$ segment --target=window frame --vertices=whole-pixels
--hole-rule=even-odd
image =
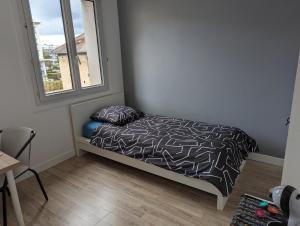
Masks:
[[[58,0],[60,3],[61,10],[66,42],[66,46],[68,50],[68,54],[71,78],[73,86],[73,89],[60,92],[56,92],[48,95],[45,93],[37,47],[32,17],[29,0],[21,0],[22,8],[25,21],[24,27],[25,27],[29,45],[31,61],[34,71],[32,75],[33,79],[33,84],[37,105],[63,101],[69,98],[103,92],[107,91],[109,87],[107,74],[108,76],[108,57],[105,50],[103,26],[103,21],[101,9],[101,0],[86,0],[94,3],[95,21],[97,36],[97,42],[99,58],[99,62],[102,82],[101,84],[88,87],[81,87],[80,75],[76,47],[75,36],[72,17],[71,5],[70,0]]]

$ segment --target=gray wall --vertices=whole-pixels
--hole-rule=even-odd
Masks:
[[[263,154],[271,155],[277,157],[284,157],[284,153],[288,129],[285,125],[285,120],[290,114],[294,82],[297,66],[298,53],[300,42],[300,1],[265,0],[126,0],[118,0],[120,23],[123,65],[126,99],[128,104],[150,113],[173,115],[189,119],[233,125],[241,128],[257,140]]]

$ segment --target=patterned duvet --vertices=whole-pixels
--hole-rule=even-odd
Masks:
[[[146,115],[135,121],[124,126],[116,126],[108,123],[101,126],[97,129],[91,139],[90,143],[100,148],[112,151],[170,170],[188,177],[198,178],[209,182],[219,189],[224,196],[228,196],[232,190],[236,179],[240,172],[239,169],[243,160],[246,158],[249,152],[258,152],[258,147],[255,141],[244,132],[237,128],[200,122],[161,116]]]

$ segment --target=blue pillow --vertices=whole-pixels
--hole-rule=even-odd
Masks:
[[[90,121],[86,123],[85,123],[83,127],[83,136],[87,138],[91,138],[96,129],[103,124],[102,122]]]

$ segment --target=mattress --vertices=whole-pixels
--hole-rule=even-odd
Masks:
[[[167,169],[188,177],[198,178],[212,183],[224,196],[228,196],[232,191],[236,180],[241,171],[239,170],[243,160],[247,157],[249,152],[258,152],[258,147],[255,141],[242,130],[234,127],[175,118],[171,117],[152,115],[145,115],[144,117],[137,120],[124,126],[117,126],[110,124],[104,124],[96,130],[91,138],[90,143],[100,148],[108,150]]]

